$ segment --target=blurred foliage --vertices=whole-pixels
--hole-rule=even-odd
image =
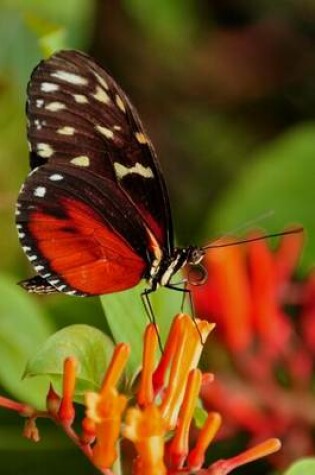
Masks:
[[[40,345],[44,343],[53,330],[53,325],[45,314],[44,310],[40,307],[32,300],[15,284],[14,280],[0,276],[0,360],[6,364],[0,366],[0,380],[6,390],[14,394],[23,401],[42,407],[44,401],[40,397],[43,393],[43,389],[47,392],[47,378],[44,383],[36,379],[27,381],[22,378],[25,367],[25,362],[32,356],[35,349]]]
[[[257,156],[253,157],[249,166],[245,169],[233,187],[227,191],[222,202],[218,204],[212,220],[205,220],[218,232],[222,230],[233,230],[241,223],[248,221],[252,217],[259,216],[267,211],[272,211],[271,216],[262,223],[256,223],[271,231],[283,230],[286,226],[302,223],[308,238],[303,257],[303,267],[309,270],[315,261],[315,239],[314,216],[313,210],[309,205],[314,200],[315,154],[315,123],[309,123],[290,130],[266,146],[256,152]]]
[[[284,475],[313,475],[315,472],[315,459],[313,458],[305,458],[295,463],[286,471]]]
[[[315,82],[314,34],[315,28],[315,2],[311,0],[270,1],[218,0],[207,1],[125,0],[75,0],[47,2],[40,0],[0,0],[0,247],[1,259],[0,348],[2,367],[0,374],[0,392],[31,401],[38,401],[43,393],[37,386],[44,383],[28,378],[21,383],[20,379],[28,359],[54,329],[73,324],[89,324],[114,336],[115,341],[128,337],[145,322],[138,289],[126,294],[102,297],[102,304],[109,317],[107,325],[99,300],[61,297],[39,298],[25,294],[13,284],[32,272],[19,246],[14,225],[14,206],[19,187],[28,171],[24,110],[26,84],[32,69],[41,58],[60,48],[78,48],[89,52],[108,68],[128,93],[137,107],[158,150],[170,192],[178,241],[182,244],[207,242],[215,235],[238,227],[271,209],[276,211],[271,218],[258,224],[270,231],[279,231],[292,222],[304,225],[309,236],[304,255],[303,269],[309,268],[315,261],[313,214],[314,191],[312,154],[314,150]],[[42,473],[43,464],[48,475],[58,470],[67,471],[66,464],[78,473],[91,473],[78,454],[72,453],[62,437],[49,429],[40,455],[28,442],[21,442],[19,431],[20,421],[1,412],[0,446],[3,471],[8,474],[21,472],[20,453],[26,458],[22,473]],[[180,296],[165,290],[166,297],[156,297],[155,311],[163,326],[180,307]],[[133,308],[129,308],[130,297],[136,302]],[[61,449],[56,458],[55,445]],[[267,473],[264,468],[254,473]]]

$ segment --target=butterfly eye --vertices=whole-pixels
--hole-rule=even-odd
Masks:
[[[207,281],[208,275],[206,268],[202,265],[201,264],[197,264],[195,265],[191,265],[188,271],[188,274],[187,279],[189,284],[194,286],[198,286],[203,284]]]
[[[195,247],[197,248],[191,248],[189,254],[188,262],[192,265],[196,265],[200,263],[202,260],[205,254],[204,250],[200,248]]]

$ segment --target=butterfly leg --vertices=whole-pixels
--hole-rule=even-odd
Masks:
[[[190,305],[192,313],[192,319],[193,321],[200,338],[201,344],[203,345],[206,343],[203,340],[201,333],[196,322],[195,309],[191,290],[187,288],[188,283],[187,281],[183,281],[177,284],[170,284],[166,285],[166,287],[172,290],[174,290],[182,292],[183,294],[182,302],[181,307],[181,311],[183,312],[185,301],[186,296],[188,295]],[[180,288],[176,286],[182,284],[185,286],[181,288]]]
[[[152,289],[145,289],[141,294],[141,298],[148,318],[150,323],[153,324],[157,335],[159,347],[162,354],[163,354],[163,347],[160,334],[158,328],[155,316],[151,302],[149,296],[154,290]]]

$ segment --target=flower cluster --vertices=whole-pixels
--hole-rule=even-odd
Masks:
[[[315,273],[311,274],[306,280],[294,280],[292,276],[301,251],[303,239],[303,234],[290,234],[282,237],[280,244],[276,250],[271,251],[265,240],[210,250],[205,260],[209,278],[204,286],[192,289],[197,313],[216,323],[221,344],[216,350],[225,362],[231,361],[218,371],[218,376],[210,388],[203,387],[202,398],[205,405],[219,411],[227,422],[224,430],[229,434],[246,430],[252,443],[273,435],[282,438],[283,450],[272,459],[278,467],[287,466],[289,462],[297,458],[314,452],[315,400],[312,389],[315,355]],[[257,233],[248,238],[263,236]]]
[[[51,387],[47,397],[47,413],[41,413],[28,406],[0,397],[0,405],[18,411],[27,418],[25,435],[36,441],[39,437],[35,423],[37,417],[46,415],[54,420],[80,448],[101,473],[109,475],[114,473],[117,460],[122,457],[123,442],[128,441],[132,444],[134,452],[132,471],[133,475],[156,475],[197,474],[224,475],[229,473],[237,467],[278,450],[280,446],[279,440],[272,438],[232,458],[218,461],[204,469],[206,451],[221,425],[221,416],[215,412],[209,412],[192,444],[189,436],[201,387],[212,383],[213,375],[201,373],[197,366],[204,343],[214,326],[206,321],[197,320],[193,321],[189,316],[182,314],[174,318],[163,354],[156,366],[156,360],[158,343],[156,326],[150,324],[146,329],[144,339],[144,348],[142,369],[133,398],[119,392],[118,383],[127,363],[130,349],[125,343],[117,344],[99,392],[88,392],[85,398],[86,414],[81,423],[82,431],[78,435],[74,430],[75,407],[73,401],[76,377],[76,361],[70,356],[64,363],[63,393],[60,398]]]

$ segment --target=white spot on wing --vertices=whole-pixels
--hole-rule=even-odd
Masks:
[[[25,233],[21,232],[19,234],[18,232],[18,236],[21,240],[22,239],[25,237]]]
[[[117,131],[121,130],[121,126],[117,125],[114,125],[113,128],[115,130],[119,130]]]
[[[110,99],[108,95],[105,91],[104,89],[97,85],[96,88],[96,92],[93,94],[92,95],[95,99],[103,103],[108,104],[110,101]]]
[[[89,81],[85,78],[76,74],[61,70],[51,73],[51,76],[59,79],[68,83],[76,85],[87,85]]]
[[[90,160],[88,156],[79,156],[70,160],[71,163],[78,166],[87,167],[90,165]]]
[[[54,152],[54,151],[49,144],[43,143],[38,143],[37,146],[37,154],[43,158],[48,158],[52,156]]]
[[[106,137],[106,138],[111,139],[115,136],[114,135],[113,131],[105,127],[98,125],[97,124],[96,128],[100,133]]]
[[[152,169],[148,166],[149,167],[144,167],[142,164],[138,163],[131,167],[127,167],[117,162],[114,165],[115,171],[118,178],[119,179],[121,179],[130,174],[137,174],[145,178],[152,178],[154,177]]]
[[[76,295],[77,293],[77,291],[74,290],[66,292],[67,295]]]
[[[109,88],[107,83],[104,78],[94,71],[93,72],[93,73],[97,79],[101,86],[102,86],[106,89],[108,90]]]
[[[63,285],[57,286],[57,288],[59,291],[63,291],[67,286],[65,284],[61,284]]]
[[[31,247],[27,246],[22,246],[22,248],[25,253],[31,251]]]
[[[136,132],[135,135],[137,141],[141,144],[145,144],[147,143],[147,139],[145,135],[141,132]]]
[[[27,257],[29,258],[28,259],[31,261],[37,260],[38,256],[36,255],[32,255]]]
[[[121,98],[117,93],[116,96],[116,103],[118,107],[121,111],[125,113],[126,111],[124,103]]]
[[[37,99],[36,102],[36,107],[41,108],[44,104],[44,100],[42,99]]]
[[[37,186],[39,187],[35,188],[34,192],[34,196],[39,197],[44,197],[46,193],[46,188],[42,186]]]
[[[55,280],[50,280],[49,283],[53,285],[57,284],[61,281],[58,279],[53,279]]]
[[[63,178],[64,177],[60,174],[56,174],[58,173],[50,175],[49,179],[52,181],[61,181]]]
[[[44,270],[44,266],[40,265],[36,265],[38,266],[34,266],[34,268],[37,272],[43,270]]]
[[[57,132],[58,134],[65,135],[73,135],[75,131],[75,128],[73,127],[68,126],[64,126],[64,127],[58,129]]]
[[[83,104],[84,103],[88,103],[88,100],[86,96],[84,95],[78,94],[74,94],[73,96],[76,102],[79,103]]]
[[[35,119],[34,122],[34,124],[37,130],[41,130],[42,128],[42,124],[39,119]]]
[[[55,112],[66,108],[66,105],[60,102],[56,101],[57,102],[52,102],[46,105],[45,108],[46,109],[50,111]]]
[[[41,91],[46,92],[54,92],[58,90],[59,89],[59,85],[52,83],[47,82],[43,82],[41,85]]]

